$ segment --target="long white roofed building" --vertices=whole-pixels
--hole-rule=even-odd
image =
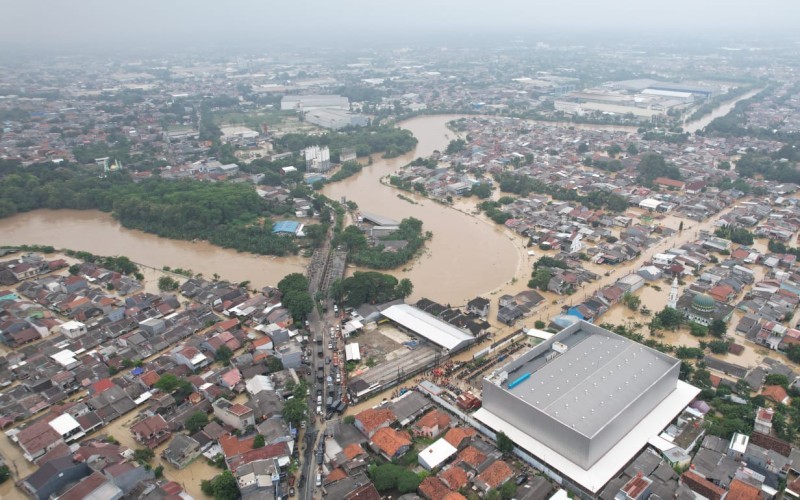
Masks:
[[[423,338],[428,341],[441,347],[449,352],[462,350],[475,341],[475,337],[471,334],[413,306],[406,304],[398,304],[383,310],[381,314],[406,330]]]

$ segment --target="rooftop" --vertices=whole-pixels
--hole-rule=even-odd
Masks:
[[[386,309],[381,313],[386,317],[430,341],[449,350],[454,350],[474,341],[474,337],[470,334],[423,311],[407,304],[397,304]]]
[[[503,368],[508,371],[508,378],[501,386],[518,398],[565,425],[588,437],[594,436],[642,394],[662,378],[679,361],[652,349],[602,329],[583,327],[578,328],[570,335],[558,338],[565,349],[563,353],[546,348],[530,357],[525,356]]]

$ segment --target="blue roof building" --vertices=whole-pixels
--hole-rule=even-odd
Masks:
[[[299,222],[291,221],[277,221],[274,225],[272,230],[273,234],[296,234],[300,228],[301,224]]]

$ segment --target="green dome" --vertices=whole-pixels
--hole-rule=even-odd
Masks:
[[[710,312],[714,310],[716,305],[715,300],[711,296],[704,294],[696,294],[692,301],[692,308],[698,311],[705,312]]]

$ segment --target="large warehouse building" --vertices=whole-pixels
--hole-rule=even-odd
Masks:
[[[383,310],[381,314],[413,334],[419,335],[430,342],[439,346],[449,352],[459,351],[475,341],[474,336],[469,333],[415,307],[407,304],[397,304]]]
[[[475,418],[494,432],[502,431],[512,439],[518,447],[577,486],[593,494],[597,492],[643,448],[651,437],[657,436],[699,393],[699,389],[678,380],[681,361],[594,325],[582,321],[568,327],[496,371],[484,380],[482,409],[475,413]]]

